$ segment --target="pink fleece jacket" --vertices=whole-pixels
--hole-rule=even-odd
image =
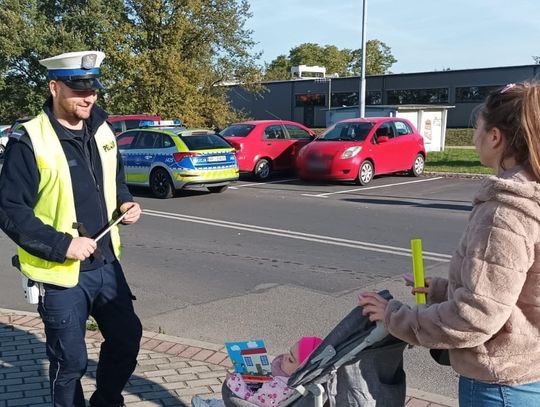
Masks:
[[[485,382],[512,385],[540,381],[540,184],[521,168],[517,167],[499,177],[490,177],[484,180],[474,200],[474,205],[468,224],[450,264],[448,279],[434,279],[430,287],[427,307],[410,307],[395,300],[390,301],[385,314],[385,323],[391,334],[409,343],[433,348],[450,349],[451,366],[461,375]]]

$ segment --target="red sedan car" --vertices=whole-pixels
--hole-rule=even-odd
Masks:
[[[290,121],[272,120],[255,120],[233,124],[219,132],[236,150],[239,171],[251,173],[260,180],[268,179],[272,171],[290,170],[295,168],[296,158],[299,150],[314,139],[316,135],[313,131],[299,123]]]
[[[320,179],[354,181],[361,186],[369,183],[375,175],[407,171],[414,176],[418,176],[423,173],[426,156],[423,138],[409,121],[401,118],[383,117],[375,118],[350,119],[339,122],[330,127],[313,142],[304,147],[298,155],[297,164],[300,177],[304,179]]]

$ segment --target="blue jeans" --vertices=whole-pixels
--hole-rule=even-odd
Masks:
[[[49,371],[52,403],[53,407],[86,407],[81,380],[86,371],[88,361],[85,340],[86,324],[89,314],[94,317],[105,340],[102,344],[96,375],[96,390],[90,400],[90,406],[107,407],[119,406],[123,404],[122,391],[135,368],[142,330],[141,324],[134,311],[131,293],[119,262],[114,262],[97,269],[81,272],[77,286],[70,288],[66,288],[45,284],[45,295],[38,307],[45,326],[47,353],[50,363]]]
[[[459,407],[517,407],[540,406],[540,382],[536,382],[523,385],[508,386],[508,385],[490,384],[460,376],[459,385]]]

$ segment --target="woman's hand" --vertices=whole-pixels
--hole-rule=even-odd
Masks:
[[[359,297],[359,303],[363,308],[362,314],[368,317],[370,321],[384,321],[385,317],[385,313],[388,301],[382,297],[378,294],[373,292],[367,292],[365,293],[361,293]]]
[[[411,286],[412,287],[411,291],[412,295],[414,295],[418,293],[423,293],[427,295],[433,278],[429,277],[425,278],[424,283],[424,287],[420,287],[416,288],[414,286],[414,282],[413,277],[411,273],[407,273],[403,275],[405,282],[406,287],[407,286]]]

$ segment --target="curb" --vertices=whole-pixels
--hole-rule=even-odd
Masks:
[[[223,345],[202,341],[172,336],[144,330],[141,342],[141,349],[162,353],[173,356],[178,356],[191,359],[197,361],[216,365],[228,368],[232,368],[232,364],[230,361]],[[417,389],[408,387],[407,392],[406,407],[454,407],[458,406],[457,400],[440,395],[427,392]],[[22,311],[0,308],[0,322],[9,325],[35,329],[43,329],[43,324],[38,313]],[[97,331],[91,331],[87,330],[86,338],[90,338],[93,340],[103,340],[101,334]]]
[[[440,176],[446,178],[461,178],[476,179],[480,179],[488,177],[492,175],[493,174],[487,174],[465,173],[443,172],[433,171],[424,171],[423,175],[438,176]]]

